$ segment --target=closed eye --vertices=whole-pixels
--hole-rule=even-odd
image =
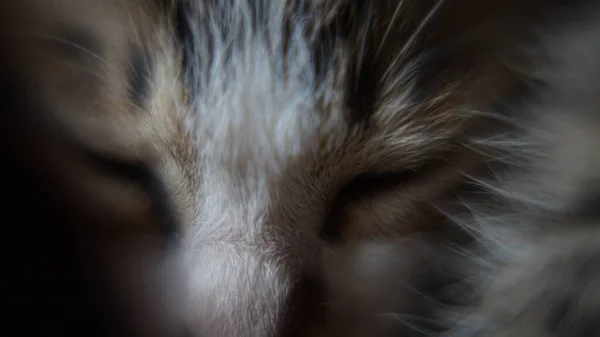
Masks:
[[[437,228],[445,221],[444,216],[435,205],[439,202],[444,203],[454,199],[457,191],[469,188],[469,181],[465,179],[465,172],[487,172],[486,163],[477,152],[456,148],[433,155],[419,165],[409,170],[394,172],[371,173],[360,175],[342,187],[331,202],[328,214],[321,228],[322,237],[329,242],[344,240],[363,240],[369,238],[387,238],[408,235]]]
[[[333,242],[337,241],[342,237],[343,225],[340,221],[341,217],[340,214],[343,212],[346,205],[359,198],[369,198],[386,191],[396,189],[404,184],[407,184],[419,178],[423,172],[421,168],[394,173],[374,173],[362,174],[356,177],[341,188],[333,200],[325,220],[321,229],[321,237],[327,241]]]
[[[160,222],[160,232],[167,241],[171,241],[178,236],[178,228],[172,210],[167,192],[161,180],[148,165],[140,161],[129,161],[92,151],[76,146],[78,152],[82,153],[85,159],[104,173],[130,182],[141,188],[145,194],[151,197],[154,215]]]

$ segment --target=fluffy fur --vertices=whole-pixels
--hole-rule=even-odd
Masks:
[[[491,179],[480,182],[497,197],[494,207],[476,205],[471,210],[475,217],[470,216],[464,223],[480,242],[472,253],[480,269],[476,274],[477,301],[469,309],[470,315],[450,332],[450,336],[589,336],[598,334],[597,273],[595,263],[598,256],[597,198],[598,158],[596,147],[598,143],[598,90],[594,84],[600,69],[597,58],[600,52],[598,4],[590,4],[581,9],[566,12],[560,17],[569,19],[539,32],[539,43],[525,52],[534,65],[526,72],[531,84],[532,94],[528,99],[513,107],[510,122],[516,124],[516,130],[508,136],[485,143],[508,155],[510,165]]]
[[[589,73],[577,74],[571,67],[595,66],[592,58],[571,59],[571,43],[596,56],[594,48],[579,42],[592,40],[597,27],[590,25],[541,42],[534,38],[540,25],[536,13],[554,10],[550,2],[494,1],[482,5],[477,1],[255,1],[38,0],[16,5],[7,29],[15,39],[16,67],[48,113],[41,116],[58,130],[71,159],[67,172],[84,199],[110,212],[125,214],[144,209],[172,228],[161,233],[147,221],[147,231],[168,240],[157,250],[154,244],[138,244],[146,235],[132,236],[109,255],[123,279],[149,282],[151,290],[130,288],[168,312],[157,326],[169,332],[180,324],[194,336],[421,336],[443,331],[451,335],[511,335],[533,336],[590,334],[589,320],[561,322],[575,308],[594,308],[593,297],[552,309],[576,288],[565,275],[577,275],[577,259],[596,255],[593,226],[567,226],[568,235],[558,235],[566,210],[580,202],[575,167],[564,162],[581,163],[582,170],[594,177],[593,155],[578,138],[566,143],[561,133],[574,129],[563,122],[575,118],[565,111],[582,111],[594,106],[595,94],[590,88]],[[537,51],[546,46],[554,60],[523,52],[525,44]],[[547,86],[549,92],[540,92],[522,72]],[[508,100],[533,88],[533,94],[524,101]],[[530,64],[549,66],[535,73]],[[558,262],[570,248],[566,263]],[[145,304],[131,310],[148,310]],[[509,108],[496,109],[499,101]]]

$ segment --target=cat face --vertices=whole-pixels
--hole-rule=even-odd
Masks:
[[[479,171],[486,160],[468,145],[472,136],[486,134],[496,128],[480,113],[517,90],[519,82],[497,56],[509,45],[492,23],[527,12],[529,4],[501,1],[480,5],[477,1],[431,2],[263,1],[37,1],[13,5],[21,12],[12,19],[18,62],[24,77],[49,113],[46,117],[59,131],[78,164],[71,176],[87,200],[119,214],[143,213],[153,220],[143,222],[140,232],[152,234],[152,246],[170,267],[168,287],[181,290],[175,316],[194,334],[201,336],[269,336],[313,334],[356,336],[382,336],[407,330],[402,313],[429,306],[420,281],[428,267],[432,239],[416,232],[446,229],[446,214],[436,206],[462,188],[466,175]],[[123,244],[117,256],[141,255],[136,245]],[[135,259],[123,269],[129,275]],[[464,15],[466,8],[478,14]]]

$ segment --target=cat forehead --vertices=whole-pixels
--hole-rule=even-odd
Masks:
[[[184,14],[182,19],[189,30],[183,38],[184,44],[183,79],[189,96],[184,117],[186,132],[193,136],[201,155],[221,164],[252,164],[271,169],[299,158],[346,155],[340,149],[350,143],[360,143],[377,132],[378,124],[386,124],[392,116],[388,114],[404,115],[405,119],[398,125],[382,131],[395,132],[400,143],[410,146],[409,139],[424,143],[435,138],[423,136],[423,131],[436,123],[425,123],[432,114],[419,114],[410,110],[413,87],[408,79],[402,88],[398,87],[394,99],[380,101],[381,113],[368,121],[368,113],[358,118],[352,113],[355,108],[351,103],[353,93],[348,88],[349,80],[348,69],[353,46],[348,41],[332,40],[337,50],[329,57],[329,66],[318,68],[316,59],[320,41],[314,41],[303,33],[311,28],[301,21],[292,21],[294,27],[285,31],[278,26],[286,23],[284,7],[273,6],[274,28],[258,28],[248,23],[247,31],[231,33],[235,28],[217,22],[208,26],[195,12]],[[219,15],[203,18],[209,22]],[[231,24],[244,25],[243,18],[239,21]],[[402,131],[404,139],[399,139]]]
[[[401,48],[393,39],[408,38],[415,28],[408,23],[388,28],[398,30],[386,45],[370,22],[369,13],[358,17],[348,30],[335,30],[343,22],[335,22],[337,15],[344,18],[343,1],[330,5],[317,1],[311,10],[302,9],[293,1],[234,2],[241,7],[232,7],[233,2],[198,2],[174,1],[168,6],[155,6],[156,2],[116,0],[94,5],[101,7],[87,23],[78,14],[86,9],[73,0],[48,3],[38,0],[38,8],[65,9],[57,18],[47,18],[69,29],[52,32],[95,63],[83,64],[83,68],[100,74],[102,84],[99,90],[88,90],[93,99],[102,101],[102,111],[96,114],[98,124],[110,124],[109,136],[95,137],[100,146],[119,148],[140,146],[164,153],[164,147],[177,148],[178,152],[199,152],[194,156],[230,159],[255,158],[257,162],[276,163],[309,153],[324,156],[353,156],[364,162],[380,157],[410,157],[440,144],[458,130],[465,115],[457,112],[465,99],[452,93],[469,91],[459,73],[435,72],[436,67],[443,67],[435,57],[413,53],[405,60],[394,60],[394,47]],[[382,11],[387,5],[374,3],[371,9]],[[269,18],[260,26],[253,18]],[[106,26],[111,26],[110,33],[99,29]],[[218,11],[209,13],[205,9],[211,6]],[[320,5],[329,12],[316,12]],[[74,86],[83,87],[77,78]]]

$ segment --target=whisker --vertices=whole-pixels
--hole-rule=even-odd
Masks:
[[[66,39],[51,35],[44,34],[38,33],[31,33],[23,32],[17,33],[11,32],[10,35],[11,36],[19,38],[33,38],[44,39],[61,43],[65,45],[70,46],[101,62],[104,65],[110,69],[116,71],[120,73],[119,69],[107,60],[96,53],[85,47],[73,42]],[[102,78],[106,80],[106,77]],[[89,70],[86,71],[90,72]]]
[[[417,316],[406,315],[393,313],[380,313],[382,314],[378,314],[378,315],[391,317],[392,318],[401,323],[405,326],[423,335],[428,336],[432,336],[434,332],[420,327],[416,324],[410,322],[410,321],[404,318],[408,317],[406,318],[413,318]]]
[[[436,305],[440,306],[444,306],[444,304],[437,300],[429,296],[415,288],[406,282],[401,281],[398,283],[404,287],[415,294],[420,296],[426,300]]]
[[[383,36],[380,44],[376,51],[375,55],[374,56],[374,60],[376,60],[387,39],[392,28],[396,22],[399,16],[399,15],[404,3],[404,0],[399,0],[395,10],[385,32]]]
[[[68,67],[82,71],[94,76],[99,79],[103,81],[107,81],[108,79],[107,77],[86,67],[81,66],[76,64],[64,61],[60,62]]]
[[[539,157],[539,151],[530,143],[522,143],[516,142],[510,145],[499,141],[496,143],[488,143],[483,140],[479,141],[467,142],[458,142],[466,149],[468,149],[486,158],[486,162],[488,165],[488,169],[490,169],[489,164],[496,163],[501,163],[509,165],[514,169],[531,169],[532,158]],[[526,146],[531,146],[528,151]]]
[[[512,126],[517,127],[521,129],[529,129],[529,127],[523,122],[505,115],[491,112],[488,112],[476,109],[465,109],[461,112],[471,115],[493,119],[499,122],[503,122]]]
[[[459,257],[464,258],[470,261],[475,261],[478,265],[482,265],[490,268],[494,265],[484,258],[478,255],[472,251],[464,248],[459,245],[455,244],[446,244],[446,249],[455,254]]]
[[[397,55],[390,64],[390,65],[382,77],[383,79],[387,79],[393,69],[400,60],[407,52],[413,45],[416,39],[426,26],[432,19],[445,2],[445,0],[439,0],[429,11],[423,20],[419,24],[413,32],[406,41],[401,49]]]
[[[57,42],[73,47],[86,54],[101,62],[108,67],[112,69],[116,68],[112,65],[105,59],[96,53],[78,44],[63,38],[58,37],[56,36],[39,33],[21,33],[19,34],[13,34],[17,36],[21,35],[24,37],[37,38],[44,39]]]
[[[484,247],[488,249],[491,248],[488,243],[484,241],[484,238],[487,239],[482,231],[473,227],[474,226],[469,226],[456,217],[445,211],[437,206],[432,204],[433,207],[439,212],[455,224],[461,228],[474,239],[478,242]]]
[[[513,202],[517,202],[521,204],[529,205],[533,205],[537,207],[543,207],[546,203],[542,200],[543,201],[538,200],[535,196],[531,196],[531,193],[514,191],[515,190],[508,190],[489,182],[470,175],[464,174],[465,177],[469,179],[475,184],[480,187],[485,189],[495,194],[500,197]]]
[[[411,319],[416,321],[420,321],[438,324],[443,322],[442,320],[438,320],[431,318],[427,318],[427,317],[409,314],[392,312],[382,312],[375,315],[377,315],[390,316],[395,318],[398,317],[402,317],[407,319]]]
[[[356,76],[360,76],[361,71],[362,69],[362,65],[365,52],[366,43],[371,23],[372,17],[372,11],[373,3],[372,0],[369,4],[367,13],[366,13],[368,20],[364,26],[362,34],[363,35],[361,39],[361,44],[358,56],[356,72]],[[358,89],[358,85],[361,81],[356,81],[356,89]]]

